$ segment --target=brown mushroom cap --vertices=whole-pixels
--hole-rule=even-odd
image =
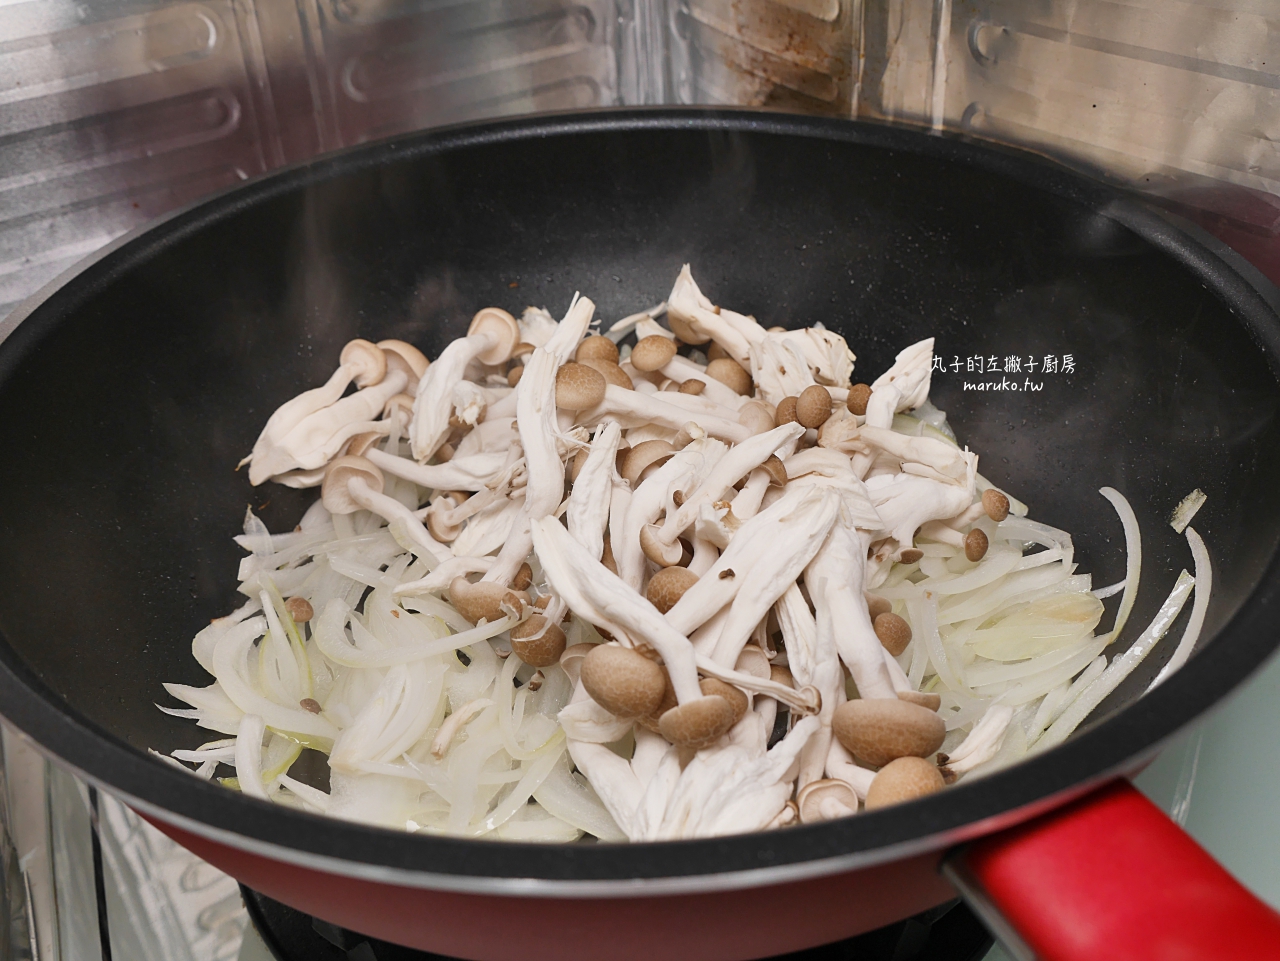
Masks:
[[[683,557],[683,548],[678,540],[670,544],[663,544],[658,535],[658,528],[654,525],[646,525],[640,531],[639,540],[641,548],[647,558],[660,566],[665,568],[679,565]]]
[[[661,335],[651,335],[638,340],[630,355],[630,362],[636,370],[648,373],[662,368],[673,359],[677,351],[676,343],[671,339]]]
[[[547,618],[540,614],[533,614],[510,631],[512,650],[526,663],[535,667],[546,667],[557,662],[566,649],[566,637],[562,629],[556,624],[547,625]],[[534,639],[530,637],[542,630],[545,625],[546,629],[541,637]]]
[[[555,399],[558,408],[576,411],[586,410],[596,406],[604,399],[607,383],[604,376],[598,371],[583,364],[571,362],[560,367],[556,376]]]
[[[776,410],[766,402],[753,399],[742,404],[738,411],[738,422],[749,429],[754,434],[761,434],[773,429],[776,423]]]
[[[667,315],[668,326],[675,336],[683,343],[693,345],[699,345],[707,343],[711,339],[709,335],[701,333],[687,322],[684,316],[674,311],[668,310]]]
[[[974,528],[964,537],[964,550],[966,558],[972,562],[977,562],[985,556],[989,547],[989,541],[986,534],[980,529]]]
[[[671,610],[688,589],[698,582],[699,578],[684,567],[674,566],[667,566],[653,575],[646,588],[645,596],[663,615]]]
[[[796,405],[796,418],[800,424],[806,428],[812,429],[820,427],[830,417],[832,410],[832,403],[830,395],[826,388],[819,385],[811,385],[799,395]]]
[[[747,695],[735,686],[714,678],[702,678],[699,683],[703,694],[709,696],[716,695],[724,698],[730,705],[733,710],[733,724],[737,723],[745,714],[749,707],[749,701]]]
[[[620,717],[633,717],[647,715],[659,706],[666,684],[662,668],[656,663],[634,650],[614,644],[596,645],[586,656],[580,667],[580,681],[593,699],[608,711]]]
[[[901,551],[900,555],[900,561],[905,564],[912,564],[917,562],[923,558],[923,551],[916,548],[906,548]]]
[[[699,699],[680,704],[664,713],[659,722],[660,733],[670,742],[682,747],[696,750],[712,745],[734,725],[734,709],[726,699],[717,695],[705,695]]]
[[[706,384],[704,381],[694,378],[689,378],[680,384],[678,391],[680,393],[694,396],[701,395],[705,390]]]
[[[912,638],[912,631],[908,622],[900,616],[891,612],[877,614],[873,622],[874,630],[882,645],[891,654],[896,657],[904,651]]]
[[[634,384],[630,376],[617,363],[602,359],[590,358],[578,362],[597,371],[603,375],[607,383],[628,390],[634,389]]]
[[[387,372],[387,358],[376,345],[367,340],[357,338],[350,341],[343,347],[340,356],[340,364],[353,372],[353,380],[358,388],[362,388],[376,385],[383,380]]]
[[[706,352],[709,361],[723,358],[727,358],[731,356],[727,350],[718,342],[711,342]]]
[[[445,496],[436,498],[429,507],[426,515],[425,524],[431,536],[442,543],[450,543],[458,537],[462,530],[462,523],[451,523],[446,515],[459,505],[453,497]]]
[[[984,510],[990,519],[998,523],[1006,519],[1010,509],[1010,502],[1008,496],[992,487],[983,492],[981,499]]]
[[[944,786],[943,776],[935,765],[920,757],[904,756],[887,764],[875,775],[868,789],[865,804],[867,810],[873,810],[925,796],[940,791]]]
[[[379,441],[383,439],[386,435],[376,432],[369,432],[352,436],[343,447],[343,454],[362,456]]]
[[[352,455],[344,455],[333,460],[326,469],[321,486],[321,497],[324,507],[334,514],[349,514],[361,509],[361,505],[351,495],[348,488],[349,481],[357,477],[363,479],[371,489],[378,493],[382,492],[384,484],[381,470],[365,458]]]
[[[586,655],[598,645],[590,643],[581,643],[567,647],[562,653],[559,659],[560,665],[574,685],[579,681],[581,665]]]
[[[782,399],[779,403],[777,407],[775,419],[776,426],[782,426],[787,423],[798,422],[797,409],[798,397],[789,396]]]
[[[775,682],[795,689],[795,682],[794,677],[787,667],[775,664],[770,664],[770,679]]]
[[[941,696],[935,693],[925,693],[914,691],[898,691],[897,695],[899,699],[925,708],[937,712],[941,706]]]
[[[573,359],[580,363],[584,363],[588,360],[603,360],[614,364],[618,363],[620,354],[617,345],[607,337],[600,335],[592,335],[585,338],[578,346]]]
[[[285,601],[285,609],[297,625],[310,621],[314,615],[314,608],[306,598],[299,596],[292,596]]]
[[[525,370],[523,363],[512,367],[507,373],[507,382],[509,386],[513,388],[517,386]]]
[[[494,334],[495,342],[493,346],[477,355],[477,359],[483,364],[494,366],[504,363],[511,357],[513,351],[520,340],[520,333],[518,323],[512,315],[503,309],[495,307],[488,307],[476,312],[468,328],[468,336],[484,333]]]
[[[642,442],[628,449],[623,460],[620,473],[634,488],[645,470],[652,466],[663,463],[675,453],[675,447],[667,441],[659,439]]]
[[[730,358],[719,358],[709,361],[706,370],[707,376],[724,384],[740,395],[745,396],[751,394],[752,386],[750,374],[739,364]]]
[[[523,562],[518,569],[515,575],[512,579],[510,586],[515,590],[526,590],[531,584],[533,579],[532,568],[527,562]]]
[[[779,458],[775,455],[771,455],[759,466],[769,474],[771,485],[782,487],[788,483],[788,477],[785,466]]]
[[[654,733],[661,734],[660,724],[662,716],[668,711],[676,707],[678,703],[674,689],[671,684],[668,669],[662,667],[665,684],[662,700],[656,708],[648,714],[637,719],[637,724]]]
[[[384,405],[382,414],[384,418],[388,418],[397,413],[402,413],[411,419],[415,399],[413,393],[401,392],[388,399]]]
[[[388,371],[400,370],[407,374],[408,380],[407,392],[416,393],[416,385],[429,366],[428,358],[413,345],[401,340],[388,339],[377,342],[376,346],[384,352]]]
[[[796,800],[801,823],[813,823],[856,814],[859,809],[859,798],[850,785],[838,779],[823,779],[807,783],[799,792]]]
[[[475,625],[482,619],[492,623],[507,615],[501,609],[504,602],[518,612],[530,603],[528,595],[522,591],[516,591],[495,582],[482,581],[471,584],[464,576],[458,576],[450,583],[449,594],[452,605],[462,616]]]
[[[872,392],[870,386],[864,383],[859,383],[851,386],[848,392],[846,404],[847,409],[852,413],[859,416],[865,416],[869,400]]]
[[[869,616],[873,622],[881,614],[891,612],[892,608],[891,602],[881,596],[864,592],[864,596],[867,603]]]
[[[833,732],[843,746],[858,758],[872,766],[882,766],[897,758],[908,756],[926,757],[935,753],[941,746],[946,734],[945,723],[936,712],[902,700],[887,699],[859,699],[846,702],[837,707],[832,720]]]

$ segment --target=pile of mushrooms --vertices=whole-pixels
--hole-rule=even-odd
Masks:
[[[558,689],[557,718],[570,758],[614,821],[596,835],[667,839],[729,834],[846,816],[928,795],[975,770],[1024,754],[1042,733],[1058,741],[1117,680],[1100,653],[1122,627],[1137,578],[1096,595],[1126,590],[1114,631],[1092,635],[1102,608],[1086,575],[1074,575],[1069,534],[1024,519],[1025,508],[978,475],[976,455],[960,447],[929,398],[933,341],[912,344],[872,383],[852,383],[855,357],[843,338],[819,326],[789,331],[713,304],[685,265],[665,303],[598,330],[592,301],[577,295],[560,321],[529,307],[519,320],[496,306],[483,309],[433,363],[404,341],[349,342],[330,381],[280,406],[246,458],[250,482],[321,488],[320,509],[349,544],[377,517],[403,553],[371,573],[385,614],[442,611],[459,648],[475,641],[519,662],[502,676],[532,691]],[[381,771],[412,738],[342,732],[316,698],[283,708],[256,694],[218,730],[248,729],[255,743],[233,753],[257,765],[265,726],[331,741],[335,778],[379,744]],[[314,614],[321,631],[319,652],[360,664],[407,664],[421,655],[360,653],[364,635],[349,626],[357,592],[313,612],[305,598],[267,595],[220,628],[230,658],[270,627],[282,638],[272,604],[283,604],[297,637]],[[492,686],[442,715],[418,710],[410,726],[425,752],[440,760],[502,693]],[[1041,663],[1008,644],[1013,616],[1071,621],[1060,645]],[[222,710],[223,696],[182,689],[196,708]],[[214,742],[211,753],[185,752],[206,771],[232,742]],[[414,667],[394,682],[407,718]],[[330,805],[323,793],[288,782],[304,801]],[[1011,571],[1023,571],[1019,589],[998,593]],[[1125,519],[1127,543],[1136,554],[1136,523]],[[309,692],[304,669],[290,691]],[[257,767],[241,789],[259,791]],[[287,641],[273,653],[291,664]],[[1022,557],[1034,542],[1047,550]]]

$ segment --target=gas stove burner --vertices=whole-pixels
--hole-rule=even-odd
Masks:
[[[780,956],[771,961],[968,961],[980,961],[993,946],[993,938],[962,902],[954,901],[903,921],[839,942]],[[276,961],[451,961],[443,956],[414,950],[367,937],[311,917],[271,899],[242,885],[240,890],[251,920]]]

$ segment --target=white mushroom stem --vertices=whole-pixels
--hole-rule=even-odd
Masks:
[[[242,792],[247,795],[265,800],[270,800],[262,776],[262,743],[265,732],[265,726],[262,718],[255,714],[245,714],[240,720],[235,743],[235,763],[238,783]]]
[[[438,542],[432,537],[410,509],[400,502],[391,497],[373,490],[362,477],[352,477],[348,482],[348,490],[355,501],[362,507],[387,520],[390,533],[401,547],[419,556],[426,556],[437,562],[443,561],[453,556],[449,547]]]
[[[524,509],[499,552],[498,561],[483,580],[506,584],[524,562],[532,545],[530,522],[554,513],[560,505],[564,486],[564,466],[557,443],[561,434],[555,398],[557,370],[570,359],[588,329],[595,307],[589,298],[576,296],[564,318],[545,345],[536,349],[525,363],[525,371],[517,387],[517,425],[525,454],[527,475]]]
[[[863,581],[866,546],[857,531],[837,523],[805,571],[805,583],[816,609],[827,608],[835,643],[845,664],[849,667],[862,698],[895,698],[896,694],[882,655],[883,648],[872,626],[865,601],[859,589]],[[824,642],[820,635],[819,646]]]
[[[716,648],[715,660],[726,666],[736,663],[737,656],[755,626],[794,581],[820,547],[834,523],[839,509],[838,497],[828,492],[808,488],[789,491],[778,501],[742,525],[716,563],[665,615],[667,622],[685,636],[731,601],[735,604]]]
[[[704,655],[695,655],[696,664],[701,673],[733,685],[743,690],[773,698],[786,704],[798,713],[809,714],[817,713],[822,699],[821,693],[816,687],[808,686],[796,689],[765,678],[734,669],[730,669]]]
[[[430,365],[420,379],[414,405],[410,436],[412,456],[420,462],[424,462],[432,456],[448,436],[451,430],[449,420],[453,410],[454,388],[463,380],[468,366],[481,354],[495,347],[499,341],[498,334],[485,330],[452,341]]]
[[[948,753],[947,770],[958,777],[995,757],[1003,742],[1005,734],[1014,715],[1014,710],[1011,706],[997,704],[990,707],[965,738],[953,751]]]
[[[465,724],[494,703],[490,698],[481,697],[464,704],[446,718],[433,738],[430,747],[430,753],[438,760],[444,758],[456,736]]]
[[[727,385],[707,375],[705,369],[682,355],[677,354],[671,361],[659,370],[662,375],[679,384],[692,380],[704,383],[702,396],[715,404],[734,410],[740,409],[750,398],[739,394]]]
[[[819,660],[816,623],[798,583],[791,583],[776,604],[774,608],[783,637],[790,671],[798,684],[819,684],[817,672]]]
[[[621,428],[614,422],[608,422],[598,430],[586,459],[574,483],[566,514],[569,532],[595,560],[602,556],[604,534],[609,522],[610,506],[614,483],[616,455],[621,441]]]
[[[701,698],[693,648],[685,635],[675,630],[652,605],[596,560],[585,555],[577,541],[553,518],[542,518],[532,522],[533,543],[550,587],[563,598],[575,615],[604,628],[621,639],[647,643],[658,652],[667,668],[678,703],[683,704]]]
[[[464,557],[452,557],[441,562],[426,576],[418,580],[399,584],[394,589],[395,595],[413,595],[436,594],[447,589],[449,585],[456,577],[474,573],[485,573],[492,567],[496,559],[492,557]]]
[[[616,343],[622,340],[629,334],[636,329],[640,322],[647,320],[651,320],[665,312],[667,305],[665,300],[645,311],[630,315],[612,324],[604,335]]]
[[[482,453],[463,458],[455,457],[445,464],[424,465],[375,448],[368,449],[363,456],[384,472],[431,490],[455,490],[482,491],[503,469],[507,462],[507,452]]]
[[[675,513],[664,522],[658,540],[671,545],[696,518],[702,505],[713,503],[723,498],[737,481],[762,464],[786,444],[795,441],[805,430],[799,423],[788,423],[762,434],[756,435],[739,443],[722,456],[695,491],[686,494],[685,500]]]
[[[628,390],[609,383],[602,403],[578,416],[577,423],[593,424],[610,417],[616,418],[625,429],[646,424],[657,424],[678,432],[693,420],[707,433],[730,443],[741,443],[751,436],[751,430],[729,417],[708,413],[698,413],[690,410],[689,399],[698,400],[690,395],[667,393],[660,395],[647,395],[638,390]]]
[[[719,557],[719,550],[711,541],[696,535],[693,541],[693,555],[686,569],[700,578],[716,563]]]
[[[771,481],[770,475],[764,469],[758,468],[751,472],[746,483],[733,499],[731,503],[731,509],[735,517],[740,521],[746,521],[753,517],[759,510],[765,494]]]
[[[836,738],[832,738],[829,744],[826,762],[826,772],[828,777],[843,781],[851,787],[861,800],[865,799],[875,772],[858,766],[851,755]]]
[[[883,659],[892,685],[895,692],[908,692],[916,690],[899,663],[888,650],[882,648]]]
[[[944,521],[928,521],[921,525],[917,533],[917,537],[947,545],[954,548],[958,551],[963,550],[965,542],[964,535]]]
[[[358,391],[304,417],[281,436],[268,437],[266,429],[260,437],[250,460],[250,483],[256,486],[276,475],[299,469],[312,470],[321,467],[338,454],[344,444],[358,434],[381,430],[378,419],[387,401],[402,391],[407,382],[407,376],[401,371],[393,371],[378,384]]]

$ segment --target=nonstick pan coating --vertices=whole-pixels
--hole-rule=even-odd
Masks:
[[[23,308],[0,358],[0,712],[50,750],[147,811],[220,839],[333,869],[472,890],[582,891],[581,881],[648,880],[652,889],[751,883],[830,872],[942,844],[1019,818],[1131,764],[1242,681],[1274,648],[1280,472],[1276,316],[1247,282],[1197,243],[1115,191],[1032,156],[884,126],[737,112],[662,110],[526,119],[402,137],[268,176],[173,217],[103,255]],[[157,711],[162,682],[210,683],[189,653],[192,634],[235,606],[236,534],[247,503],[275,530],[291,528],[314,493],[252,487],[233,469],[277,404],[326,378],[347,338],[405,338],[435,356],[480,306],[544,305],[559,316],[580,289],[609,321],[662,299],[686,260],[708,296],[774,326],[822,323],[843,333],[858,356],[856,378],[872,380],[904,345],[933,334],[948,371],[934,375],[933,396],[990,479],[1031,503],[1034,517],[1075,532],[1079,564],[1100,586],[1123,577],[1123,535],[1098,487],[1115,485],[1134,503],[1145,533],[1143,589],[1125,639],[1135,636],[1191,557],[1165,519],[1176,502],[1197,486],[1210,498],[1195,520],[1215,559],[1215,592],[1200,650],[1187,667],[1147,698],[1131,703],[1172,651],[1180,626],[1106,705],[1107,715],[1049,754],[918,802],[841,821],[744,837],[662,844],[541,846],[402,835],[277,808],[180,774],[142,752],[193,746],[207,733]],[[1075,372],[1006,375],[1043,383],[1041,391],[965,391],[963,383],[1005,379],[966,372],[967,357],[1069,355]]]

